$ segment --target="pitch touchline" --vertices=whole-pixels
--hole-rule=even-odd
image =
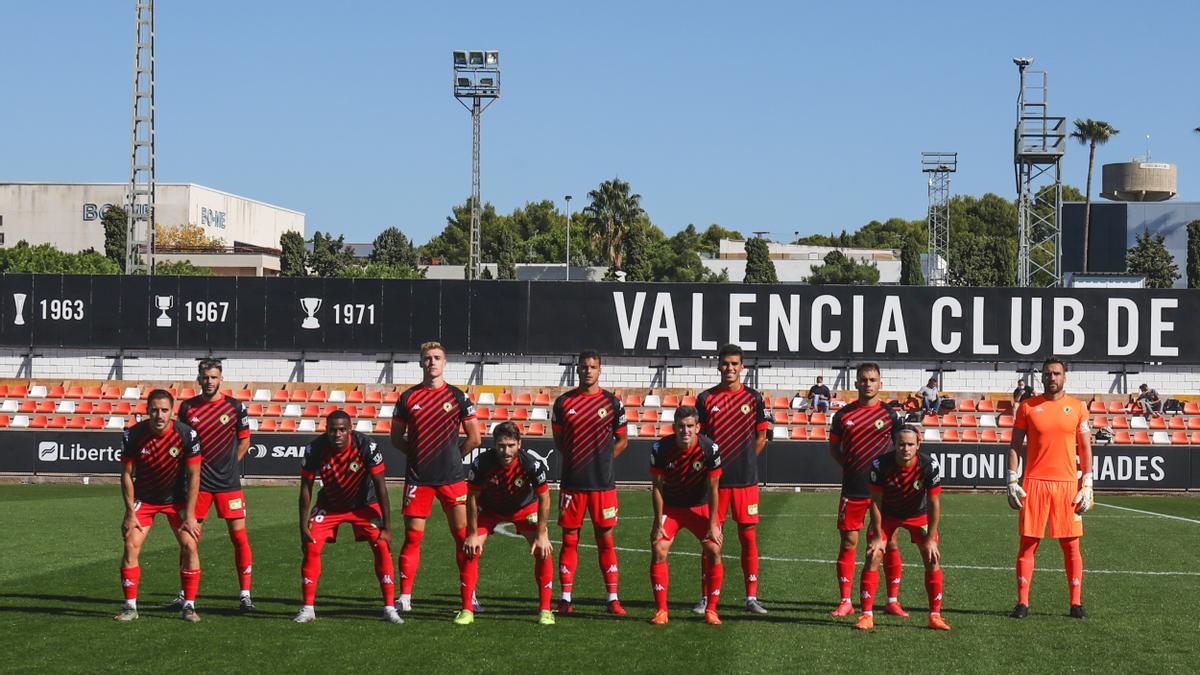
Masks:
[[[1195,524],[1200,524],[1200,520],[1193,519],[1167,514],[1113,505],[1111,504],[1097,502],[1097,505],[1115,509],[1143,514],[1169,519],[1192,523]]]
[[[1200,571],[1142,571],[1095,569],[1086,569],[1085,574],[1106,574],[1140,576],[1193,576],[1200,577]],[[764,561],[829,565],[833,565],[836,561],[819,559],[773,557],[760,555],[759,560]],[[946,569],[954,569],[1013,572],[1013,567],[949,564],[940,565]],[[495,528],[495,533],[511,538],[524,539],[523,535],[517,534],[510,523],[502,523]],[[631,553],[650,554],[651,550],[616,546],[614,550]],[[672,555],[699,557],[700,553],[684,551],[672,551]],[[1035,571],[1052,572],[1062,570],[1054,568],[1035,568]],[[903,567],[916,568],[923,568],[923,564],[907,563]],[[595,545],[579,543],[578,547],[595,549]]]

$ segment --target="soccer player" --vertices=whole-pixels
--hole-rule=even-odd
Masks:
[[[686,528],[701,541],[705,575],[705,593],[707,597],[705,621],[713,626],[721,624],[717,609],[723,578],[723,567],[720,556],[723,537],[717,511],[722,459],[718,446],[701,434],[696,407],[680,406],[676,411],[673,434],[655,442],[651,450],[652,500],[654,513],[650,537],[652,552],[650,578],[657,610],[650,623],[659,625],[668,623],[668,608],[667,604],[669,575],[667,557],[679,528]]]
[[[557,610],[564,615],[573,612],[572,589],[578,561],[578,539],[585,515],[590,513],[600,566],[607,592],[607,609],[612,615],[627,615],[618,598],[619,567],[613,537],[618,518],[618,502],[612,463],[625,449],[628,443],[625,411],[620,399],[612,393],[600,387],[601,355],[593,350],[584,350],[579,355],[576,367],[580,385],[556,398],[552,411],[552,427],[556,448],[561,452],[563,460],[560,492],[558,525],[563,529],[560,569],[561,598]]]
[[[830,455],[843,469],[843,479],[837,518],[840,546],[836,569],[841,603],[830,613],[836,617],[854,614],[851,596],[859,531],[864,527],[866,514],[870,506],[869,470],[873,461],[893,449],[896,435],[902,424],[899,415],[878,396],[882,386],[880,367],[874,363],[861,363],[856,370],[857,399],[835,413],[832,423],[829,446]],[[897,601],[902,561],[894,541],[889,540],[884,562],[888,585],[888,602],[883,611],[907,617]]]
[[[872,463],[870,474],[871,505],[869,531],[871,537],[860,582],[862,611],[854,628],[871,631],[874,627],[873,604],[878,585],[878,569],[886,547],[900,528],[908,530],[912,542],[918,546],[925,566],[925,585],[929,602],[928,628],[939,630],[951,630],[941,615],[943,581],[940,560],[938,529],[940,518],[940,470],[933,456],[920,452],[920,433],[916,428],[907,426],[899,432],[895,452],[884,455]]]
[[[180,617],[193,624],[200,620],[194,605],[200,578],[198,547],[199,528],[194,511],[200,484],[201,449],[195,430],[173,419],[174,398],[167,390],[154,389],[147,396],[148,418],[127,429],[123,435],[121,488],[126,510],[122,524],[124,547],[120,573],[125,602],[122,611],[113,618],[119,621],[131,621],[138,618],[137,593],[140,576],[139,554],[156,515],[164,513],[180,547],[180,579],[184,597]]]
[[[741,378],[744,367],[742,347],[728,343],[718,351],[718,367],[721,383],[699,394],[696,405],[702,432],[718,446],[722,455],[722,469],[717,511],[719,520],[723,524],[727,513],[732,509],[733,520],[737,524],[746,594],[745,609],[753,613],[764,614],[768,612],[757,600],[759,555],[757,545],[756,526],[759,520],[758,458],[766,444],[769,421],[763,399],[759,392],[743,384]],[[692,610],[701,615],[705,608],[705,597]]]
[[[402,612],[411,611],[411,592],[419,564],[421,543],[434,496],[440,503],[455,542],[456,560],[460,574],[460,588],[466,588],[464,543],[467,535],[466,501],[467,489],[462,458],[480,445],[481,437],[475,418],[475,407],[461,390],[444,381],[443,371],[447,362],[445,349],[439,342],[425,342],[420,349],[420,364],[423,371],[423,382],[406,390],[396,403],[390,440],[407,458],[403,512],[405,527],[405,538],[400,557],[401,590],[396,604]],[[460,427],[465,431],[466,440],[459,440]]]
[[[514,422],[501,422],[493,432],[494,447],[478,455],[468,471],[469,490],[467,504],[468,533],[464,546],[467,557],[467,589],[463,592],[464,605],[454,620],[455,625],[473,624],[474,614],[470,601],[478,580],[478,561],[488,536],[501,523],[510,522],[525,537],[531,547],[530,552],[534,559],[534,577],[538,587],[539,605],[539,625],[552,625],[556,622],[550,608],[554,570],[551,545],[548,534],[550,500],[546,468],[527,451],[521,448],[521,432]]]
[[[1092,457],[1087,407],[1083,402],[1065,393],[1067,365],[1057,357],[1049,357],[1042,364],[1041,378],[1044,394],[1023,401],[1017,409],[1008,457],[1008,500],[1011,507],[1019,512],[1020,543],[1016,564],[1017,602],[1010,616],[1017,619],[1027,618],[1029,611],[1029,590],[1034,568],[1035,552],[1048,527],[1049,536],[1058,539],[1062,550],[1069,592],[1069,617],[1087,619],[1081,600],[1083,568],[1080,540],[1083,534],[1082,514],[1093,506]],[[1027,437],[1027,443],[1024,486],[1020,484],[1020,452]]]
[[[302,581],[303,606],[293,621],[306,624],[316,619],[314,602],[321,569],[321,552],[326,543],[335,542],[340,524],[350,524],[356,541],[367,541],[372,548],[376,574],[383,597],[383,616],[389,623],[404,623],[394,606],[394,569],[390,551],[391,531],[390,505],[385,480],[385,466],[381,448],[367,436],[351,430],[351,418],[345,411],[337,410],[326,416],[326,431],[307,446],[302,467],[299,500],[299,519],[300,541],[303,552]],[[319,477],[322,487],[310,512],[313,483]]]
[[[197,520],[202,526],[214,502],[218,517],[225,520],[234,552],[234,559],[240,586],[239,609],[244,612],[253,611],[255,607],[251,599],[252,554],[246,529],[246,507],[239,476],[239,466],[250,446],[250,426],[245,404],[221,393],[223,378],[221,361],[203,358],[199,363],[197,382],[202,393],[180,404],[178,418],[196,430],[203,454],[200,490],[196,507]],[[180,591],[175,601],[181,608],[184,594]]]

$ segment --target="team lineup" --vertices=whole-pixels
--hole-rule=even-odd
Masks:
[[[547,464],[522,446],[520,426],[506,421],[491,429],[491,447],[474,453],[483,443],[472,402],[463,391],[443,380],[447,351],[433,341],[420,347],[421,383],[403,392],[395,405],[390,441],[407,458],[401,513],[404,531],[396,558],[383,452],[374,439],[352,430],[354,420],[341,409],[326,415],[325,430],[307,446],[300,474],[298,525],[301,550],[301,608],[294,622],[314,622],[322,552],[344,523],[371,548],[384,620],[398,625],[412,608],[423,539],[436,498],[453,539],[462,608],[452,618],[456,625],[472,625],[481,609],[475,595],[485,545],[498,526],[507,524],[530,545],[540,625],[550,625],[573,612],[573,590],[584,520],[590,518],[610,615],[628,616],[619,596],[620,567],[613,535],[620,515],[612,462],[627,448],[625,411],[620,398],[600,386],[602,355],[586,349],[576,359],[577,386],[557,397],[550,415],[555,447],[562,457],[557,523],[561,531],[558,556],[559,602],[552,610],[555,563],[549,523],[552,509]],[[201,621],[195,605],[201,578],[199,542],[212,505],[227,525],[239,582],[239,610],[256,612],[251,595],[252,558],[238,468],[249,447],[251,428],[245,404],[221,393],[222,364],[202,359],[198,369],[199,395],[178,405],[169,391],[157,388],[147,395],[147,418],[124,431],[121,490],[125,508],[120,579],[125,601],[116,621],[138,620],[139,554],[158,513],[165,515],[179,546],[180,591],[173,605],[186,622]],[[724,578],[724,521],[731,516],[737,531],[746,613],[768,614],[758,595],[759,456],[767,443],[770,421],[762,395],[742,382],[743,352],[737,345],[726,345],[716,353],[720,382],[697,395],[695,405],[676,407],[670,434],[654,441],[650,454],[651,504],[649,579],[655,606],[651,624],[668,624],[669,553],[681,528],[696,536],[702,547],[700,597],[692,611],[714,626],[723,623],[719,610]],[[883,376],[877,363],[861,363],[856,371],[857,398],[833,413],[828,451],[844,472],[837,511],[836,599],[831,616],[854,618],[854,629],[874,630],[876,604],[885,615],[909,616],[898,601],[902,572],[899,532],[905,530],[923,560],[929,629],[951,630],[942,613],[943,580],[939,542],[941,472],[936,460],[921,450],[921,433],[881,399]],[[1087,619],[1082,602],[1082,516],[1093,504],[1090,437],[1086,404],[1065,393],[1067,365],[1052,356],[1042,366],[1043,393],[1019,404],[1008,456],[1008,503],[1018,513],[1019,545],[1015,568],[1017,599],[1011,618],[1027,618],[1035,550],[1048,530],[1063,551],[1071,618]],[[865,527],[867,538],[859,582],[858,616],[852,595],[860,534]],[[886,601],[875,602],[882,567]]]

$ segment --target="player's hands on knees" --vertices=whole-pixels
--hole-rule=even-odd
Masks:
[[[1019,510],[1024,506],[1022,501],[1027,495],[1026,493],[1018,482],[1019,476],[1018,472],[1009,469],[1008,473],[1007,494],[1008,503],[1013,510]]]
[[[868,544],[867,554],[869,558],[874,558],[878,556],[882,556],[885,552],[887,543],[881,534],[872,534]]]
[[[666,538],[665,532],[660,524],[654,524],[651,529],[650,540],[652,544],[654,544]]]
[[[123,535],[128,535],[130,532],[135,530],[141,533],[144,529],[133,512],[128,512],[124,517],[121,528]]]
[[[198,541],[200,534],[200,526],[194,516],[184,520],[180,528],[183,531],[191,536],[194,540]]]
[[[467,534],[463,547],[464,552],[468,558],[472,558],[481,554],[482,550],[482,544],[479,537],[476,533]]]
[[[927,562],[935,565],[940,564],[940,548],[938,542],[931,533],[925,545],[926,558]]]
[[[390,546],[392,542],[392,534],[390,528],[379,528],[379,534],[376,541],[382,541],[386,543]]]
[[[302,550],[306,544],[315,543],[315,540],[312,536],[308,527],[304,525],[300,525],[300,541]]]
[[[707,539],[715,544],[720,548],[723,544],[723,532],[720,524],[714,524],[710,526]]]
[[[533,543],[530,551],[533,556],[543,559],[550,556],[552,552],[552,545],[547,534],[540,534]]]

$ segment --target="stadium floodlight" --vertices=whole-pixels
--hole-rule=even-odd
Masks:
[[[471,224],[467,272],[466,276],[469,280],[479,278],[481,271],[480,194],[480,121],[481,113],[500,96],[500,86],[499,51],[458,50],[453,52],[453,95],[472,115],[473,142],[472,147],[472,169]]]
[[[1020,68],[1024,68],[1030,65],[1034,62],[1034,58],[1030,57],[1014,57],[1012,62]]]

